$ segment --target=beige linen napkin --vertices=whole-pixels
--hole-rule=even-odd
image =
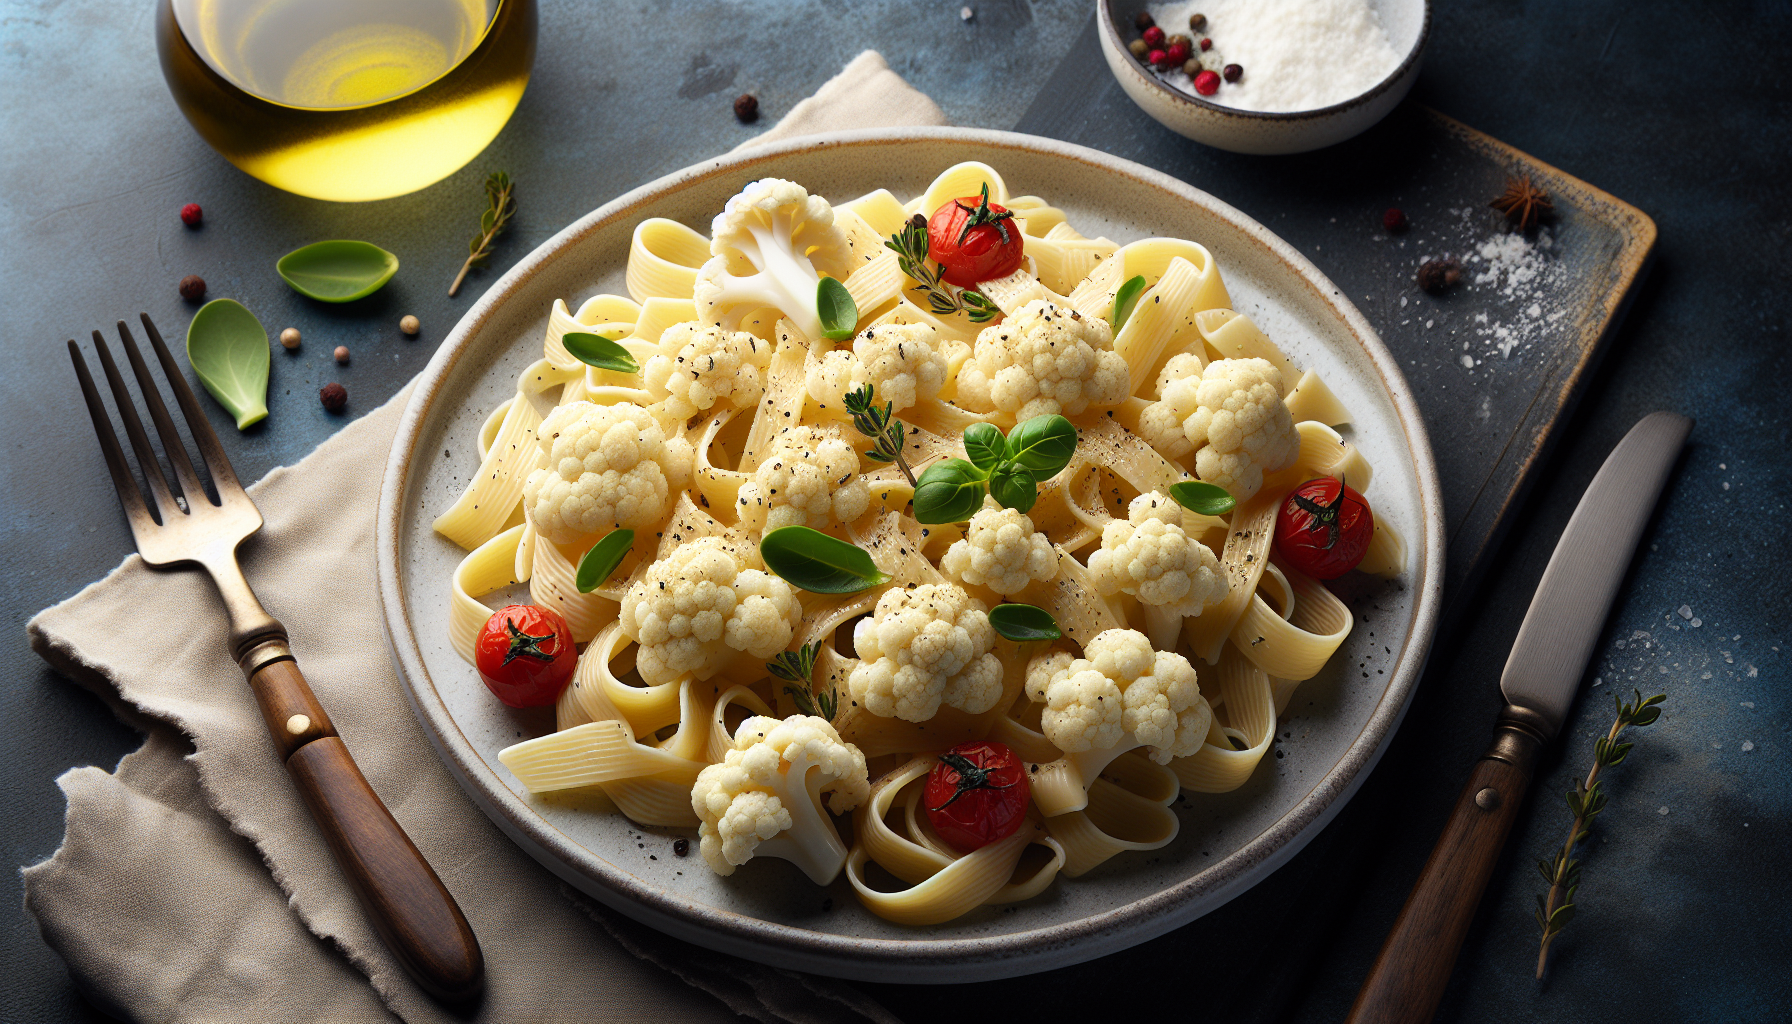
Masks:
[[[64,675],[102,694],[149,737],[110,774],[98,768],[72,769],[58,780],[68,800],[65,843],[50,859],[24,870],[27,908],[82,988],[101,1006],[138,1020],[490,1020],[733,1020],[739,1014],[765,1021],[895,1020],[848,986],[748,963],[666,938],[573,892],[506,839],[464,796],[422,735],[390,670],[376,596],[372,530],[378,487],[409,387],[392,400],[341,430],[295,466],[276,469],[250,488],[267,526],[241,549],[244,570],[273,614],[286,624],[301,666],[365,774],[459,901],[480,940],[487,961],[488,994],[476,1010],[450,1015],[411,983],[369,927],[273,751],[250,692],[228,655],[223,605],[202,573],[149,570],[135,553],[106,578],[34,618],[28,626],[34,649]],[[757,141],[843,128],[945,123],[942,112],[867,50]]]

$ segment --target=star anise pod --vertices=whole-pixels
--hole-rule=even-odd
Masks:
[[[1517,226],[1520,231],[1529,231],[1553,213],[1553,205],[1548,193],[1539,188],[1526,177],[1513,177],[1508,179],[1505,192],[1488,205],[1503,213],[1509,223]]]

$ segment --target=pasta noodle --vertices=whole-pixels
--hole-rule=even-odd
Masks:
[[[644,825],[700,829],[706,861],[725,874],[742,861],[715,814],[718,780],[760,778],[759,744],[784,727],[823,730],[778,755],[790,787],[753,797],[762,815],[744,856],[784,857],[823,882],[841,870],[868,911],[917,928],[1037,896],[1056,881],[1177,840],[1179,795],[1228,793],[1251,778],[1296,687],[1320,673],[1353,629],[1351,610],[1322,583],[1285,563],[1273,544],[1279,512],[1294,486],[1328,475],[1366,492],[1374,476],[1367,458],[1336,429],[1353,417],[1316,371],[1301,368],[1233,304],[1212,253],[1194,241],[1156,237],[1124,245],[1080,234],[1063,211],[1039,196],[1012,196],[997,170],[974,161],[950,167],[909,203],[882,189],[832,208],[832,227],[787,254],[837,269],[864,331],[898,338],[894,356],[807,338],[790,308],[754,300],[723,314],[713,291],[698,295],[698,270],[717,259],[737,273],[753,258],[669,219],[635,225],[623,294],[552,303],[540,357],[474,434],[479,470],[434,528],[466,552],[450,584],[450,641],[470,663],[494,593],[526,583],[533,604],[559,613],[582,653],[555,705],[555,731],[504,748],[498,760],[530,794],[584,794]],[[1022,417],[967,382],[995,344],[964,311],[940,316],[885,242],[911,217],[981,192],[1010,211],[1025,254],[1017,270],[976,286],[1008,324],[1049,308],[1106,321],[1126,280],[1145,279],[1132,313],[1108,344],[1124,363],[1125,396],[1066,410],[1078,442],[1022,518],[1045,542],[1018,585],[964,574],[959,554],[982,540],[980,521],[923,525],[913,516],[911,472],[967,455],[961,438],[978,423],[1009,429]],[[1196,514],[1165,497],[1196,478],[1194,453],[1164,439],[1158,379],[1173,358],[1200,370],[1219,360],[1266,360],[1281,384],[1264,399],[1286,417],[1288,464],[1262,466],[1262,484],[1223,515]],[[634,461],[589,473],[636,474],[622,495],[648,509],[621,560],[601,584],[579,588],[579,564],[599,539],[538,494],[585,455],[563,456],[541,429],[589,409],[631,415],[615,444]],[[1026,767],[1029,799],[1013,830],[965,853],[937,829],[925,791],[944,751],[979,741],[1003,745]],[[1058,684],[1075,674],[1121,685],[1093,650],[1119,642],[1148,645],[1154,681],[1174,709],[1174,744],[1122,715],[1118,742],[1067,739]],[[888,581],[845,595],[781,589],[758,547],[769,513],[754,501],[860,548]],[[1121,547],[1138,530],[1180,545],[1211,579],[1209,596],[1168,601],[1115,575]],[[824,381],[843,366],[876,384],[901,426],[902,467],[866,458],[872,443]],[[957,629],[969,649],[926,707],[873,700],[882,659],[911,667]],[[641,610],[669,585],[664,567],[733,564],[734,589],[722,605],[680,604],[650,622]],[[891,610],[926,593],[959,609],[945,630],[887,642]],[[990,631],[989,606],[1028,604],[1050,616],[1060,638],[1011,640]],[[1389,579],[1404,572],[1406,544],[1392,521],[1377,515],[1360,571]],[[642,372],[585,365],[565,341],[570,333],[593,333],[622,347]],[[796,505],[797,469],[824,450],[846,452],[850,468]],[[760,647],[765,629],[790,638],[769,664]],[[844,845],[823,802],[852,822]],[[792,761],[833,749],[845,760]]]

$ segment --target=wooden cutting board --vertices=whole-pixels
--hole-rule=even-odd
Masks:
[[[1459,619],[1528,484],[1556,438],[1647,267],[1656,237],[1655,225],[1643,212],[1539,160],[1427,108],[1408,102],[1373,129],[1343,144],[1309,154],[1267,157],[1226,153],[1180,137],[1152,120],[1123,93],[1103,61],[1092,21],[1015,130],[1085,145],[1169,173],[1245,211],[1307,255],[1358,306],[1399,361],[1421,408],[1435,453],[1447,519],[1448,559],[1440,637]],[[1490,204],[1512,176],[1526,176],[1552,196],[1555,216],[1530,236],[1514,234]],[[1462,261],[1463,280],[1439,297],[1416,287],[1415,274],[1422,259],[1447,255]],[[1397,236],[1383,229],[1383,213],[1392,206],[1405,212],[1410,228]]]

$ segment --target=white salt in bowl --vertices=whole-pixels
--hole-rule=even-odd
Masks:
[[[1392,73],[1365,91],[1339,103],[1309,111],[1261,112],[1225,106],[1165,83],[1128,51],[1128,43],[1135,38],[1134,17],[1149,6],[1147,0],[1097,0],[1097,23],[1103,55],[1123,90],[1148,114],[1174,132],[1199,142],[1233,152],[1270,155],[1312,151],[1352,138],[1380,121],[1404,98],[1418,74],[1431,23],[1430,0],[1368,0],[1396,52],[1404,56]],[[1185,28],[1164,26],[1166,33],[1186,32]]]

